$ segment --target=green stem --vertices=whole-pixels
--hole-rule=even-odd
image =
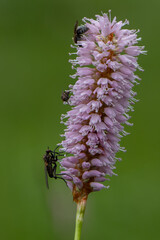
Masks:
[[[83,220],[85,209],[86,205],[86,201],[88,201],[83,199],[81,201],[77,203],[77,208],[76,219],[75,234],[74,240],[80,240],[81,236],[81,232]]]

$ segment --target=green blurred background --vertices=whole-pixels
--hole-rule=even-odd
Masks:
[[[0,70],[1,74],[0,87],[0,118],[1,148],[0,153],[1,159],[0,182],[0,239],[7,240],[33,240],[53,239],[57,240],[68,239],[73,239],[75,213],[76,207],[72,200],[71,192],[62,181],[50,181],[50,191],[46,189],[44,177],[44,169],[42,157],[48,145],[53,149],[62,138],[58,135],[63,133],[63,127],[60,123],[60,115],[69,108],[62,104],[60,97],[62,89],[66,89],[74,81],[68,77],[72,73],[71,66],[68,62],[71,42],[72,44],[73,27],[77,19],[81,21],[84,16],[94,18],[95,14],[112,10],[112,17],[116,16],[119,21],[127,18],[130,22],[129,28],[141,29],[140,35],[142,39],[141,45],[145,45],[148,52],[148,56],[141,56],[139,60],[140,64],[146,71],[139,74],[143,81],[136,88],[140,102],[135,105],[135,111],[132,115],[133,127],[126,128],[131,134],[123,139],[122,145],[126,147],[127,153],[120,154],[123,159],[117,166],[118,177],[112,177],[109,190],[91,194],[89,198],[84,222],[82,239],[139,240],[160,239],[159,223],[160,215],[160,141],[159,129],[160,112],[159,47],[160,29],[159,25],[160,19],[160,1],[156,0],[149,1],[141,0],[114,0],[110,1],[102,0],[61,1],[47,0],[0,0]]]

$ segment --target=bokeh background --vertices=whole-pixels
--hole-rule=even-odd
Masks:
[[[63,133],[63,127],[60,123],[60,114],[66,112],[68,107],[62,104],[60,97],[62,89],[67,89],[69,84],[74,82],[69,77],[73,72],[68,61],[74,26],[76,19],[80,22],[84,16],[94,18],[95,14],[112,10],[112,17],[116,16],[119,21],[127,18],[130,22],[129,28],[141,29],[140,35],[142,39],[141,45],[145,45],[149,55],[140,57],[139,62],[146,71],[138,73],[143,80],[135,89],[138,93],[139,102],[135,105],[135,111],[132,115],[133,127],[126,128],[131,134],[123,139],[122,143],[127,149],[127,153],[120,154],[124,161],[117,163],[118,177],[114,176],[110,182],[110,189],[91,194],[89,198],[83,228],[82,239],[139,240],[160,239],[159,223],[160,215],[160,112],[159,46],[160,30],[159,24],[160,20],[160,1],[156,0],[149,1],[141,0],[114,0],[110,1],[102,0],[83,0],[79,1],[73,0],[36,0],[0,0],[0,115],[0,135],[1,139],[0,146],[0,238],[4,240],[15,240],[73,239],[76,206],[73,202],[70,190],[60,181],[50,181],[50,191],[45,188],[44,169],[42,157],[47,147],[54,148],[61,140],[60,134]]]

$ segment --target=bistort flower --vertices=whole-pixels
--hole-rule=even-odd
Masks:
[[[76,71],[72,78],[77,80],[75,84],[70,86],[71,96],[69,102],[72,108],[66,115],[62,115],[62,119],[67,118],[65,124],[67,127],[64,135],[65,139],[62,142],[62,150],[71,155],[62,159],[61,165],[64,169],[63,173],[69,174],[65,176],[69,187],[72,189],[74,201],[79,202],[82,198],[87,199],[88,194],[94,191],[98,191],[106,187],[101,183],[107,180],[106,176],[112,176],[114,173],[116,159],[115,155],[119,150],[126,151],[120,146],[119,142],[122,136],[127,134],[124,130],[123,124],[132,125],[128,121],[130,117],[127,112],[134,109],[132,105],[136,102],[135,96],[136,94],[132,89],[140,78],[133,73],[138,69],[142,70],[137,61],[137,56],[142,53],[145,53],[144,48],[136,45],[140,39],[137,36],[138,31],[134,30],[123,29],[124,25],[128,24],[128,21],[123,22],[121,21],[117,22],[115,17],[112,22],[106,13],[101,16],[96,15],[96,20],[85,18],[83,20],[87,30],[81,37],[75,46],[77,55],[76,59],[70,61],[73,67]]]

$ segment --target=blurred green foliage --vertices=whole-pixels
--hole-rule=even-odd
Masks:
[[[118,21],[127,19],[131,22],[129,28],[139,28],[142,39],[141,45],[145,45],[149,56],[141,56],[139,60],[141,66],[145,69],[145,73],[138,73],[143,79],[140,85],[135,87],[140,101],[135,106],[135,111],[132,115],[133,128],[126,128],[131,134],[123,139],[122,144],[127,149],[127,153],[119,154],[124,160],[117,164],[118,177],[112,177],[109,190],[105,190],[90,195],[85,216],[82,239],[141,240],[160,239],[159,226],[160,204],[160,176],[159,172],[160,166],[160,133],[160,109],[159,105],[160,97],[159,91],[160,87],[159,74],[159,42],[160,32],[159,24],[160,20],[159,16],[160,2],[156,0],[150,2],[143,0],[114,0],[110,1],[100,0],[76,1],[32,0],[0,0],[0,70],[1,74],[0,89],[1,125],[0,123],[1,141],[0,202],[0,237],[4,240],[17,239],[15,240],[73,239],[74,229],[75,205],[72,200],[71,193],[61,181],[50,181],[50,191],[46,189],[44,177],[42,157],[48,145],[53,149],[61,139],[59,134],[63,133],[63,127],[60,123],[60,113],[65,113],[68,108],[62,104],[60,97],[62,89],[67,89],[69,84],[74,82],[68,76],[73,73],[68,62],[74,24],[77,19],[81,21],[84,16],[94,18],[95,14],[112,10],[112,16],[117,16]]]

